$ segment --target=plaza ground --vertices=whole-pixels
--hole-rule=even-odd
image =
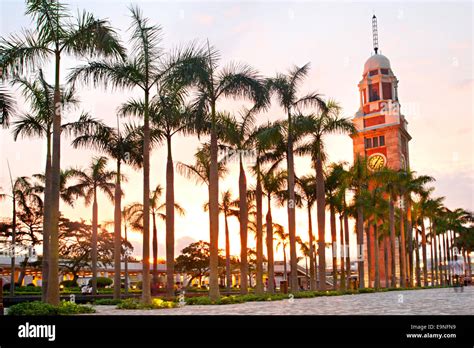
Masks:
[[[396,291],[350,295],[319,297],[304,299],[291,299],[278,301],[258,302],[249,302],[240,304],[224,305],[187,305],[181,308],[148,310],[120,310],[113,306],[95,306],[97,313],[92,315],[474,315],[474,286],[464,288],[464,292],[455,292],[453,288],[443,288],[419,290]]]

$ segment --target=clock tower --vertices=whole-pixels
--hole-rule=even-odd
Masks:
[[[394,170],[407,169],[409,165],[409,159],[408,142],[412,139],[407,130],[407,121],[401,112],[398,96],[398,81],[392,69],[389,59],[385,56],[379,53],[377,26],[377,20],[374,14],[372,18],[374,53],[365,63],[361,80],[358,85],[360,98],[360,107],[352,120],[357,132],[352,137],[354,158],[363,157],[367,159],[368,170],[376,170],[385,166]],[[381,286],[385,285],[384,248],[384,243],[380,243],[379,257]],[[370,238],[364,246],[368,245],[373,256],[373,230],[369,234]],[[373,260],[369,266],[370,278],[373,281],[375,271]],[[390,250],[387,258],[391,259]]]

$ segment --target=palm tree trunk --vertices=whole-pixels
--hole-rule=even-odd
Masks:
[[[317,283],[315,273],[315,265],[314,238],[312,228],[312,226],[311,205],[307,205],[308,220],[308,224],[309,246],[309,250],[310,256],[309,254],[310,262],[309,270],[310,274],[310,290],[314,292],[317,288]]]
[[[290,276],[290,285],[292,293],[298,292],[297,265],[296,235],[296,221],[295,210],[296,206],[295,193],[294,153],[293,152],[292,126],[291,116],[289,113],[288,140],[287,156],[288,186],[288,227],[289,233],[290,255],[290,267],[291,271]]]
[[[330,227],[331,231],[332,253],[332,265],[333,289],[336,290],[337,288],[337,247],[336,226],[336,220],[335,211],[333,206],[330,206]]]
[[[124,274],[125,272],[124,279],[124,293],[127,294],[128,294],[129,281],[128,268],[128,255],[126,252],[124,260]],[[124,230],[125,238],[125,242],[129,241],[128,240],[127,231],[127,226],[125,223]]]
[[[55,56],[55,82],[54,97],[55,113],[53,119],[53,143],[51,173],[50,222],[46,225],[50,227],[50,242],[47,298],[47,302],[52,305],[59,305],[60,296],[59,295],[59,209],[60,185],[61,131],[61,106],[60,83],[60,51],[56,49]]]
[[[215,126],[215,116],[216,118],[215,102],[211,102],[212,127],[211,131],[210,160],[209,189],[209,207],[210,229],[210,256],[209,287],[210,285],[209,295],[211,300],[217,300],[219,296],[218,259],[218,234],[219,224],[218,217],[219,213],[218,164],[218,151],[217,136]]]
[[[446,276],[447,280],[447,284],[450,284],[452,278],[451,271],[451,267],[449,267],[450,263],[450,261],[449,244],[447,236],[448,231],[443,234],[444,248],[444,261],[447,269]]]
[[[357,218],[356,225],[358,244],[358,268],[359,288],[361,289],[365,288],[364,260],[363,248],[364,244],[364,231],[363,224],[364,226],[363,208],[359,205],[357,208]]]
[[[416,285],[417,287],[421,287],[421,271],[420,266],[419,247],[419,234],[418,227],[415,223],[414,229],[415,227],[415,250],[414,248],[415,254],[415,258],[416,266],[415,270],[416,278]]]
[[[43,251],[42,266],[42,301],[46,303],[47,299],[48,277],[49,271],[50,239],[50,225],[48,225],[51,221],[51,205],[50,203],[51,191],[51,136],[48,129],[47,138],[47,150],[45,170],[45,183],[43,211],[44,216],[43,219],[43,243],[42,247]]]
[[[431,232],[432,236],[432,240],[434,256],[435,270],[435,284],[438,285],[440,284],[439,270],[438,257],[438,253],[436,233],[436,227],[434,222],[432,222]]]
[[[375,278],[375,282],[374,286],[377,291],[380,287],[380,271],[379,266],[380,268],[379,255],[379,247],[378,232],[377,223],[375,222],[373,226],[374,230],[374,258]]]
[[[174,233],[175,217],[174,204],[175,206],[174,187],[174,173],[172,153],[172,148],[171,137],[167,137],[167,142],[168,152],[167,157],[166,180],[166,258],[167,296],[170,298],[174,296],[174,251],[175,237]]]
[[[389,286],[389,258],[388,260],[389,254],[389,238],[390,237],[386,236],[384,238],[384,256],[385,276],[385,288],[388,288]]]
[[[345,253],[344,230],[343,219],[343,215],[339,213],[340,233],[340,268],[341,272],[340,279],[340,290],[345,290],[346,288],[345,264],[345,259],[344,261]]]
[[[406,248],[405,231],[405,227],[403,215],[403,211],[400,211],[400,234],[401,254],[400,275],[400,277],[401,287],[405,288],[407,285],[407,277],[406,270],[407,272],[406,257]]]
[[[323,172],[322,161],[318,153],[318,157],[316,161],[316,174],[317,208],[318,237],[319,263],[319,286],[321,291],[326,290],[326,273],[325,250],[325,208],[326,204],[325,195],[325,188]]]
[[[271,210],[271,196],[272,195],[268,194],[268,205],[266,217],[266,239],[267,253],[268,265],[267,269],[268,275],[268,281],[267,292],[271,294],[275,293],[275,285],[274,262],[273,239],[273,226]]]
[[[26,268],[28,264],[28,261],[29,257],[27,256],[25,256],[23,261],[21,263],[21,267],[19,276],[17,282],[19,286],[22,286],[23,282],[26,272]]]
[[[143,235],[142,270],[142,302],[145,304],[151,304],[150,271],[150,259],[149,261],[150,253],[150,136],[149,113],[149,91],[147,87],[145,90],[144,128],[144,133],[143,164]]]
[[[283,278],[286,282],[288,279],[287,262],[286,251],[285,243],[283,240],[283,250],[284,266],[284,276]],[[281,289],[280,290],[281,292]]]
[[[441,247],[442,244],[441,239],[439,234],[438,233],[437,238],[438,251],[439,263],[439,270],[441,282],[441,285],[445,286],[445,277],[443,267],[442,257],[443,259]]]
[[[257,172],[256,197],[256,211],[257,215],[256,220],[257,225],[256,238],[256,252],[257,256],[256,263],[256,285],[255,292],[259,295],[264,293],[263,276],[263,232],[262,209],[262,190],[260,174],[260,170],[258,167]]]
[[[226,211],[224,216],[225,222],[225,242],[226,242],[225,246],[226,262],[226,284],[227,292],[231,290],[232,281],[231,277],[230,260],[230,238],[229,234],[228,219]]]
[[[396,275],[396,247],[395,224],[395,212],[394,201],[392,197],[390,197],[389,204],[389,222],[390,236],[391,258],[391,287],[395,288],[397,286]]]
[[[347,277],[346,282],[346,286],[349,287],[350,285],[351,271],[350,250],[349,228],[348,216],[347,211],[345,211],[344,214],[344,223],[345,243],[345,251],[344,251],[346,266],[346,275]]]
[[[121,194],[122,196],[121,187],[121,161],[119,158],[117,161],[117,173],[114,196],[114,262],[114,282],[113,299],[120,299],[121,289]]]
[[[12,188],[12,207],[13,205],[12,214],[12,242],[11,248],[12,246],[11,255],[12,253],[11,262],[10,287],[9,292],[10,290],[10,296],[14,297],[15,282],[16,260],[16,205],[16,193],[14,188]]]
[[[241,251],[240,256],[241,257],[240,268],[241,276],[240,293],[244,295],[248,293],[248,273],[247,250],[248,224],[247,190],[246,177],[245,172],[243,166],[242,159],[240,156],[239,165],[239,211],[241,247]]]
[[[423,270],[423,282],[425,287],[429,286],[428,285],[428,281],[427,260],[426,239],[426,234],[424,220],[422,216],[421,223],[421,236],[422,250]]]
[[[412,199],[408,198],[404,201],[406,201],[406,205],[407,207],[406,211],[407,225],[407,243],[408,253],[407,258],[408,258],[407,262],[408,270],[409,283],[410,287],[413,287],[413,280],[414,276],[413,267],[413,235],[411,207],[411,200]]]
[[[367,260],[368,266],[367,264],[368,278],[368,286],[369,288],[373,286],[373,279],[372,272],[374,261],[373,263],[372,246],[372,242],[370,236],[370,219],[367,223],[366,231],[367,251]]]
[[[97,253],[98,231],[98,213],[97,194],[95,186],[94,188],[94,198],[92,210],[93,210],[92,215],[92,225],[91,252],[92,274],[92,295],[97,295]]]
[[[154,209],[152,209],[152,226],[153,230],[152,241],[153,259],[152,278],[152,295],[156,295],[157,293],[158,281],[158,239],[156,221],[156,214]]]

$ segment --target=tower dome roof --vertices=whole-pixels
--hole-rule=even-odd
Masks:
[[[374,54],[367,60],[364,66],[364,70],[363,74],[364,74],[372,70],[383,68],[385,68],[389,69],[390,67],[390,62],[388,58],[381,54]]]

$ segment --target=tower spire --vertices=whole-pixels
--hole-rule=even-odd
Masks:
[[[373,43],[375,54],[379,53],[378,52],[379,47],[378,40],[378,35],[377,22],[377,18],[374,13],[372,19],[372,23],[373,39]]]

